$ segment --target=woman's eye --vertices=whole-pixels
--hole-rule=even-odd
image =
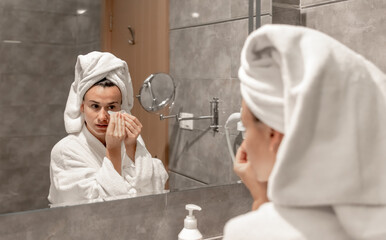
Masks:
[[[91,108],[95,109],[99,108],[99,105],[95,104],[93,104],[92,103]]]
[[[109,106],[108,109],[111,110],[115,109],[115,106]]]

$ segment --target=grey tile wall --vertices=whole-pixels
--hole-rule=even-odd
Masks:
[[[185,27],[199,26],[204,24],[208,24],[225,21],[231,21],[240,18],[244,18],[248,16],[248,0],[214,0],[210,1],[200,0],[170,0],[170,29],[173,29]],[[261,9],[262,15],[270,15],[272,12],[272,0],[261,0]],[[196,14],[196,17],[193,15]]]
[[[248,35],[248,1],[215,1],[196,0],[192,1],[177,1],[171,1],[170,12],[170,73],[174,78],[177,85],[175,105],[172,113],[183,112],[192,113],[196,116],[210,114],[210,101],[214,97],[220,98],[219,111],[219,125],[224,126],[226,120],[231,113],[240,111],[241,99],[237,74],[240,62],[240,53],[245,40]],[[228,150],[223,127],[222,126],[217,134],[209,129],[210,120],[194,121],[194,131],[179,129],[178,124],[173,120],[169,120],[169,170],[209,185],[234,182],[239,179],[233,172],[232,162]],[[263,24],[271,23],[271,1],[266,0],[262,2],[262,11],[261,20]],[[231,135],[232,141],[240,144],[241,138],[235,130]],[[200,12],[200,17],[196,19],[191,18],[191,12]],[[191,185],[187,183],[185,187],[190,189]]]
[[[26,210],[40,208],[46,208],[48,204],[47,198],[49,186],[49,170],[50,152],[53,146],[58,140],[66,135],[63,120],[63,113],[70,86],[74,77],[74,69],[77,55],[100,49],[100,19],[101,1],[89,0],[2,0],[0,4],[0,100],[0,122],[0,166],[0,213]],[[80,16],[76,11],[81,8],[88,10]]]
[[[322,1],[326,4],[316,5],[313,7],[303,7],[301,6],[297,9],[289,8],[283,5],[276,5],[281,0],[274,0],[273,7],[273,23],[279,23],[301,25],[313,28],[328,34],[362,55],[377,65],[381,70],[386,71],[386,48],[384,43],[386,42],[386,1],[382,0],[356,0],[334,1]],[[321,1],[304,1],[300,3],[314,4]]]
[[[191,203],[196,204],[202,207],[202,211],[194,213],[198,221],[198,227],[205,238],[222,235],[224,225],[231,218],[249,211],[252,203],[252,199],[245,187],[241,184],[228,185],[204,188],[149,196],[76,206],[0,215],[0,233],[1,239],[81,239],[127,239],[137,240],[148,239],[158,239],[162,240],[177,239],[178,233],[183,229],[183,220],[188,213],[185,209],[185,205]]]

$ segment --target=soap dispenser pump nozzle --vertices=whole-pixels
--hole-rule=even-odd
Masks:
[[[193,214],[193,211],[196,210],[201,211],[201,207],[198,206],[193,204],[186,204],[185,209],[189,211],[189,214],[185,217],[184,222],[184,227],[180,233],[179,232],[178,239],[181,240],[200,240],[202,239],[202,235],[197,228],[197,220]]]

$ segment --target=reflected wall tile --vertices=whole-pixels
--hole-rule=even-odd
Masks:
[[[57,43],[68,44],[75,43],[76,20],[75,16],[58,14],[46,12],[17,10],[4,11],[4,15],[1,19],[2,39],[11,40],[18,40],[24,42]]]
[[[170,0],[170,29],[182,28],[201,25],[211,23],[226,21],[248,16],[248,0],[214,0],[210,1],[204,0]],[[272,14],[272,7],[271,0],[261,0],[261,14]]]
[[[382,0],[351,0],[317,7],[313,8],[309,8],[302,11],[302,15],[304,15],[306,26],[317,29],[330,35],[376,64],[381,70],[386,71],[386,56],[384,48],[386,40],[386,14],[386,1]]]
[[[29,105],[19,106],[11,110],[10,111],[9,106],[0,106],[0,112],[7,113],[0,116],[0,121],[2,124],[0,128],[0,136],[4,137],[23,136],[50,135],[52,135],[64,133],[64,124],[63,115],[65,103],[62,105]]]
[[[22,166],[24,167],[3,169],[0,170],[0,178],[1,182],[0,187],[0,201],[2,202],[2,206],[0,213],[5,213],[17,211],[24,211],[36,209],[47,208],[49,203],[47,199],[50,183],[49,170],[49,166],[42,166],[36,165],[32,167]],[[37,161],[40,159],[28,158],[29,161]],[[30,186],[32,182],[34,186]]]
[[[214,134],[211,130],[205,131],[196,130],[192,131],[177,129],[180,133],[174,134],[176,138],[169,142],[172,149],[169,154],[169,169],[176,172],[208,184],[221,184],[234,182],[233,165],[227,148],[225,135],[221,133]],[[232,135],[232,139],[236,138]]]
[[[77,46],[77,54],[80,55],[84,55],[90,52],[95,51],[101,51],[101,42],[99,39],[98,41],[92,42],[91,43],[79,44]],[[74,66],[75,68],[75,65]]]
[[[1,0],[0,3],[0,8],[13,9],[23,10],[40,11],[50,11],[54,9],[54,1],[52,0],[32,0],[34,1],[28,0]]]
[[[0,138],[0,169],[5,170],[9,169],[10,170],[23,167],[28,168],[37,166],[42,167],[48,167],[50,163],[50,154],[53,147],[59,140],[68,134],[63,133],[63,134],[55,136],[48,136],[8,137],[4,137]]]
[[[274,6],[280,4],[278,5],[282,4],[286,4],[299,6],[300,5],[300,1],[302,0],[272,0],[272,5]]]
[[[86,10],[86,12],[95,11],[100,11],[102,4],[102,0],[52,0],[54,3],[56,13],[57,12],[72,14],[78,14],[76,10]]]
[[[2,47],[2,57],[6,65],[1,68],[3,74],[14,73],[20,73],[38,75],[47,73],[49,74],[54,73],[58,75],[65,75],[74,72],[74,68],[77,54],[75,46],[52,45],[48,44],[13,44],[1,43]]]
[[[214,0],[208,1],[204,0],[170,0],[170,29],[203,24],[207,23],[211,23],[222,20],[229,19],[231,11],[230,4],[231,0]]]
[[[303,7],[307,7],[323,4],[332,4],[337,2],[346,1],[350,1],[348,0],[300,0],[300,6]]]
[[[76,18],[77,24],[76,22],[77,30],[77,44],[92,43],[96,41],[100,41],[101,35],[100,30],[101,22],[100,17],[101,13],[98,11],[89,11],[84,14],[80,15],[79,14]]]
[[[202,79],[225,78],[230,76],[231,64],[229,47],[231,44],[231,36],[230,31],[231,23],[221,23],[212,25],[176,30],[170,32],[170,73],[176,78],[182,77],[189,79],[204,78]]]
[[[169,187],[170,191],[180,191],[186,189],[190,189],[204,187],[209,186],[206,184],[204,184],[191,178],[185,177],[185,176],[175,172],[171,171],[168,172],[169,176]]]
[[[62,105],[66,103],[71,83],[74,77],[70,74],[64,76],[60,76],[52,74],[43,75],[21,74],[4,74],[0,76],[0,94],[2,97],[1,105],[7,105],[18,106],[27,104],[39,104],[43,105],[50,104],[57,104]]]
[[[302,25],[304,21],[303,18],[304,16],[301,15],[299,9],[282,7],[283,6],[275,6],[274,4],[273,8],[272,23],[275,24],[279,24],[298,25]]]
[[[249,9],[248,4],[249,4],[249,0],[232,0],[231,3],[231,19],[243,17],[248,17],[248,13]],[[266,14],[272,14],[272,0],[261,0],[261,15]],[[254,2],[254,8],[253,12],[255,13],[256,10],[255,1]],[[256,16],[255,14],[253,15]]]

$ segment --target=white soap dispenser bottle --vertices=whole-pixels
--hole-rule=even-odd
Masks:
[[[198,206],[193,204],[187,204],[185,208],[189,211],[189,215],[184,219],[184,227],[178,236],[178,240],[202,240],[203,238],[202,234],[201,234],[197,228],[197,220],[193,214],[193,210],[196,210],[201,211],[201,207]]]

